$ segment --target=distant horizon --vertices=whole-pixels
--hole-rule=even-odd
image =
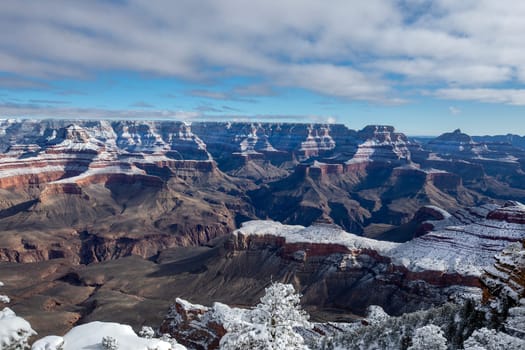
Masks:
[[[272,124],[294,124],[333,125],[342,125],[351,130],[359,131],[369,126],[392,126],[396,132],[402,133],[411,138],[434,138],[446,133],[450,133],[458,129],[462,132],[472,137],[495,136],[503,136],[512,135],[521,137],[525,137],[525,135],[511,132],[490,134],[478,134],[470,133],[458,127],[435,134],[414,134],[408,133],[399,128],[395,125],[389,124],[381,124],[373,123],[354,128],[343,122],[336,122],[332,123],[319,121],[290,121],[278,120],[274,121],[268,120],[262,120],[262,121],[250,119],[242,120],[232,120],[224,119],[206,120],[202,119],[188,120],[182,120],[170,118],[146,119],[147,118],[127,119],[120,117],[97,118],[81,117],[49,117],[43,116],[27,117],[29,116],[20,117],[0,116],[0,121],[7,120],[16,120],[20,121],[25,120],[46,120],[81,121],[125,121],[148,122],[164,122],[195,123],[249,123]]]

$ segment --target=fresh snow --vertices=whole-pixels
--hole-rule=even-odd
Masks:
[[[503,249],[513,241],[518,241],[525,238],[525,225],[485,219],[479,219],[475,222],[470,224],[445,226],[446,219],[442,221],[431,221],[437,223],[435,231],[430,232],[425,235],[402,244],[389,252],[389,256],[393,259],[394,263],[400,263],[414,271],[433,270],[453,273],[455,272],[465,275],[479,276],[494,263],[494,255]],[[449,218],[448,223],[455,221],[453,218]]]
[[[433,207],[442,213],[445,219],[440,221],[432,221],[438,229],[423,236],[404,243],[387,242],[366,238],[349,233],[335,226],[319,224],[308,227],[297,225],[284,225],[278,222],[260,220],[245,222],[240,229],[234,231],[234,235],[268,235],[284,237],[287,243],[307,243],[338,244],[346,247],[350,250],[369,249],[376,251],[383,256],[391,258],[394,264],[401,265],[412,271],[438,271],[473,276],[480,276],[486,268],[490,267],[494,262],[494,255],[503,249],[513,241],[518,241],[525,238],[525,225],[478,218],[475,215],[486,214],[493,206],[459,213],[465,217],[461,219],[472,223],[462,224],[460,220],[439,208]]]
[[[168,342],[157,339],[148,339],[139,337],[130,326],[109,322],[102,322],[96,321],[75,327],[62,337],[52,336],[44,337],[33,344],[32,350],[85,350],[102,349],[101,345],[103,337],[111,337],[117,340],[119,349],[126,350],[185,350],[186,348],[179,344],[173,346]],[[62,348],[58,347],[63,343]]]
[[[47,336],[35,342],[32,347],[31,350],[56,350],[61,349],[61,348],[64,344],[64,338],[59,336]]]
[[[372,249],[382,253],[385,253],[398,246],[399,243],[380,241],[362,237],[349,233],[337,227],[329,225],[322,225],[322,224],[306,227],[299,225],[284,225],[278,222],[266,220],[256,220],[243,223],[240,229],[234,231],[234,235],[240,234],[249,235],[271,235],[285,238],[287,243],[308,243],[339,244],[347,247],[350,249]]]
[[[204,312],[208,310],[208,308],[204,306],[197,304],[193,304],[185,300],[180,298],[176,298],[176,303],[180,304],[184,310],[188,311],[189,310],[194,310],[196,309]]]
[[[74,183],[82,179],[87,178],[91,176],[97,175],[114,174],[137,175],[146,175],[145,171],[134,166],[130,166],[129,164],[125,164],[121,166],[110,166],[102,168],[93,168],[89,169],[78,176],[70,177],[55,181],[49,183],[51,184],[70,183]]]
[[[36,334],[27,321],[22,318],[17,316],[11,309],[7,307],[0,311],[0,349],[5,349],[15,345],[16,344],[24,344],[30,336]]]
[[[6,295],[1,295],[0,293],[0,303],[8,303],[10,302],[10,298]],[[3,287],[4,285],[4,283],[0,281],[0,287]]]

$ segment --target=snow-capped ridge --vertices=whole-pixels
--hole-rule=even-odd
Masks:
[[[266,235],[284,238],[286,243],[310,243],[330,245],[341,245],[351,250],[373,250],[383,256],[391,259],[393,264],[402,266],[414,272],[437,271],[451,274],[455,273],[466,276],[480,276],[485,268],[494,264],[494,255],[513,242],[525,239],[525,222],[518,221],[525,218],[525,206],[518,203],[511,203],[504,207],[489,205],[462,210],[452,214],[437,207],[430,207],[442,215],[442,220],[428,221],[433,224],[434,230],[422,236],[403,243],[384,242],[362,237],[347,232],[333,225],[314,225],[307,227],[296,225],[284,225],[278,222],[257,220],[245,222],[233,235],[262,236]],[[494,216],[499,210],[510,211],[514,220]]]
[[[233,232],[233,235],[270,235],[285,238],[287,243],[306,243],[337,244],[342,245],[350,249],[372,249],[382,253],[385,253],[399,245],[398,243],[379,241],[359,236],[349,233],[334,225],[328,225],[318,224],[307,227],[299,225],[285,225],[278,222],[266,220],[255,220],[243,223],[240,229]]]

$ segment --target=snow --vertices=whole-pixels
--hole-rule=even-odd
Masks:
[[[399,245],[398,243],[379,241],[358,236],[347,232],[335,226],[327,225],[315,225],[307,227],[299,225],[284,225],[278,222],[266,220],[256,220],[243,223],[240,229],[234,231],[234,235],[240,234],[249,235],[271,235],[285,238],[287,243],[308,243],[339,244],[347,247],[350,249],[371,249],[385,253]]]
[[[52,182],[49,184],[74,183],[82,179],[92,176],[97,175],[114,174],[137,175],[146,175],[145,171],[125,163],[119,166],[109,166],[102,168],[93,168],[89,169],[78,176],[70,177]]]
[[[240,323],[245,316],[247,310],[228,306],[228,305],[218,302],[214,302],[212,308],[212,313],[215,320],[223,324]]]
[[[8,296],[4,295],[1,295],[0,293],[0,303],[8,303],[10,302],[10,298]],[[0,281],[0,287],[3,287],[4,285],[4,283]]]
[[[494,264],[494,255],[503,249],[513,241],[517,241],[525,237],[525,225],[515,224],[491,220],[482,219],[475,223],[459,226],[448,226],[432,232],[403,244],[390,251],[388,255],[393,259],[395,263],[399,263],[414,271],[431,270],[449,272],[455,272],[465,275],[480,276],[484,269]]]
[[[511,336],[507,334],[493,330],[493,329],[482,328],[474,331],[470,337],[464,342],[464,346],[465,350],[479,350],[477,349],[494,350],[504,349],[507,350],[519,350],[525,348],[525,340]]]
[[[412,339],[412,345],[406,350],[447,350],[447,341],[443,334],[443,331],[437,326],[430,324],[415,330],[414,335]]]
[[[5,170],[0,170],[0,178],[13,177],[23,175],[37,174],[44,173],[57,172],[61,172],[65,171],[65,166],[44,166],[42,167],[20,168],[11,169]]]
[[[494,255],[513,242],[525,239],[525,225],[486,219],[487,214],[494,210],[502,210],[497,205],[488,204],[481,206],[460,210],[451,215],[445,211],[440,211],[445,218],[444,220],[427,221],[435,227],[433,231],[403,244],[390,252],[389,256],[397,263],[405,266],[414,271],[432,270],[478,276],[495,262]],[[524,212],[524,208],[516,204],[509,208],[519,211]],[[441,210],[437,207],[432,208],[436,210]]]
[[[246,311],[243,319],[232,320],[224,324],[227,332],[220,342],[220,348],[224,350],[251,349],[266,350],[279,350],[283,349],[298,350],[307,350],[308,348],[304,343],[302,336],[295,331],[294,327],[312,328],[308,320],[308,314],[300,308],[300,295],[296,294],[293,286],[289,284],[274,283],[265,289],[265,293],[260,302],[254,309]]]
[[[90,350],[102,348],[102,338],[109,337],[116,339],[120,349],[127,350],[182,350],[186,349],[184,346],[177,344],[173,347],[167,342],[157,339],[148,339],[139,337],[130,326],[109,322],[101,322],[97,321],[74,327],[64,337],[51,336],[45,337],[34,343],[32,350],[57,350],[63,340],[63,350]]]
[[[33,330],[28,322],[22,318],[17,316],[11,309],[7,307],[0,311],[0,349],[3,349],[12,346],[16,344],[24,344],[30,336],[37,333]]]
[[[89,151],[93,152],[97,152],[104,146],[97,142],[91,140],[87,142],[80,142],[73,140],[66,139],[61,142],[52,146],[48,147],[54,151],[60,150],[63,151],[84,152]]]
[[[381,306],[375,305],[371,305],[367,307],[366,322],[367,320],[369,324],[380,324],[386,321],[390,316],[385,312]]]
[[[63,337],[57,336],[48,336],[39,340],[34,343],[31,349],[34,350],[56,350],[60,349],[60,347],[64,345],[64,341]]]
[[[494,255],[513,242],[525,239],[525,225],[485,219],[478,217],[487,214],[494,206],[487,206],[482,208],[473,208],[466,211],[461,211],[458,216],[453,216],[449,213],[437,207],[432,207],[443,215],[446,219],[432,222],[436,226],[436,230],[404,243],[397,243],[373,240],[352,234],[332,225],[315,225],[308,227],[297,225],[284,225],[278,222],[260,220],[245,222],[234,234],[284,237],[287,243],[306,243],[337,244],[345,246],[350,250],[357,250],[368,249],[377,251],[381,255],[391,258],[394,264],[401,265],[414,272],[429,271],[437,271],[472,276],[480,276],[486,268],[490,267],[494,262]]]
[[[199,310],[204,311],[204,312],[208,310],[208,308],[204,306],[196,304],[193,304],[185,300],[180,298],[176,298],[176,303],[180,304],[183,309],[187,311],[191,310],[195,310],[195,309]]]
[[[439,207],[432,205],[428,205],[424,207],[426,207],[434,210],[435,211],[440,213],[444,218],[445,219],[447,219],[451,217],[451,214],[445,210]]]

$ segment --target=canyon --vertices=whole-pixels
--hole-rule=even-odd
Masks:
[[[316,124],[148,121],[28,120],[0,119],[0,276],[18,314],[26,318],[41,335],[63,333],[74,325],[96,320],[123,322],[138,329],[143,325],[160,325],[176,296],[207,306],[216,301],[235,306],[253,306],[271,280],[292,283],[303,295],[303,305],[317,321],[347,321],[362,317],[369,305],[380,305],[392,316],[440,305],[462,295],[481,295],[484,271],[499,261],[494,258],[502,249],[525,240],[525,151],[519,137],[472,137],[458,130],[430,139],[411,138],[389,126],[372,125],[356,131],[339,124]]]

